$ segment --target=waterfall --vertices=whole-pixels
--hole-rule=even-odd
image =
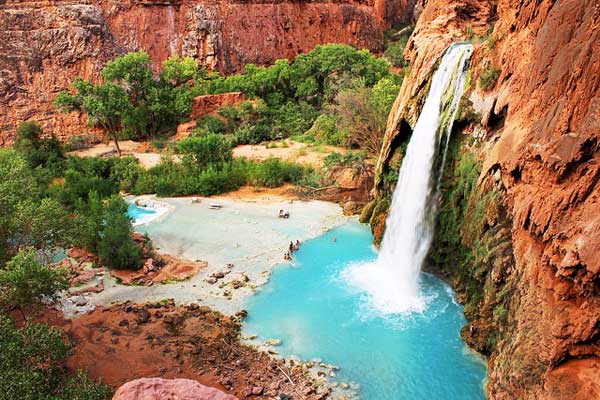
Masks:
[[[419,285],[421,267],[429,249],[433,237],[440,177],[442,172],[449,137],[466,81],[466,69],[473,47],[469,44],[454,44],[449,47],[433,77],[427,98],[413,132],[399,173],[399,177],[386,223],[386,229],[376,264],[352,266],[347,272],[347,276],[354,285],[366,292],[373,307],[385,313],[399,313],[409,311],[421,312],[425,309],[426,301],[420,294]]]

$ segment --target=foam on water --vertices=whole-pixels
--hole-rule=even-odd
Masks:
[[[433,77],[429,93],[412,135],[399,173],[399,177],[386,223],[386,230],[382,241],[381,250],[375,263],[356,264],[350,267],[346,273],[346,277],[351,284],[368,294],[370,306],[384,313],[423,312],[430,300],[420,289],[421,267],[429,249],[433,235],[440,173],[443,167],[448,140],[466,80],[466,68],[472,49],[471,44],[455,44],[449,47]]]
[[[145,206],[139,206],[132,202],[128,202],[128,208],[127,213],[133,220],[133,226],[138,226],[143,225],[155,220],[163,215],[168,212],[168,207],[165,205],[161,205],[157,203],[149,204]]]
[[[465,322],[461,306],[453,302],[453,293],[447,284],[429,274],[422,274],[422,292],[429,300],[427,308],[421,313],[406,313],[386,314],[371,306],[365,293],[347,282],[345,274],[351,264],[366,263],[375,260],[377,255],[372,246],[372,237],[368,227],[354,221],[302,244],[299,251],[294,253],[294,265],[290,267],[286,264],[275,269],[268,284],[262,287],[257,295],[248,298],[245,306],[249,314],[243,325],[243,336],[257,334],[260,342],[272,338],[282,339],[282,344],[275,349],[283,356],[295,355],[306,361],[319,357],[326,363],[338,365],[341,369],[335,379],[345,383],[356,382],[360,385],[360,397],[365,400],[431,399],[442,400],[483,400],[484,396],[482,383],[486,373],[484,364],[467,349],[458,332]],[[334,234],[337,238],[335,243],[332,239]]]

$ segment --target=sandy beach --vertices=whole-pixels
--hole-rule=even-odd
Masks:
[[[243,300],[267,281],[273,267],[284,262],[283,257],[291,240],[303,242],[347,221],[339,206],[329,202],[291,200],[276,196],[257,196],[244,200],[226,197],[200,198],[200,203],[192,203],[191,198],[170,198],[157,200],[168,205],[170,211],[148,224],[136,227],[138,231],[148,234],[161,254],[169,254],[186,260],[203,260],[208,262],[208,266],[189,281],[146,287],[119,285],[107,274],[104,278],[104,292],[90,295],[89,300],[92,305],[107,305],[117,302],[131,301],[137,303],[173,298],[178,303],[188,303],[197,302],[230,315],[243,309]],[[290,219],[278,218],[277,214],[281,208],[290,212]],[[215,283],[210,283],[212,275],[225,275]],[[209,204],[221,204],[221,209],[210,209]],[[244,282],[243,286],[235,289],[235,281]],[[227,268],[226,264],[233,264],[233,268]],[[145,195],[144,200],[153,199]]]

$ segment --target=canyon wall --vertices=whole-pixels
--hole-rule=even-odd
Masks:
[[[465,264],[444,266],[446,275],[455,282],[469,322],[462,333],[467,342],[489,356],[489,379],[486,390],[491,399],[600,399],[600,157],[600,3],[592,0],[483,1],[479,0],[430,0],[426,5],[404,55],[411,61],[411,71],[402,88],[390,117],[377,171],[376,193],[381,198],[385,197],[382,181],[401,138],[410,134],[427,91],[427,85],[438,60],[449,43],[477,36],[471,72],[470,88],[460,113],[466,115],[453,132],[462,147],[453,155],[459,160],[469,154],[480,163],[471,197],[464,199],[465,187],[454,202],[466,204],[458,240],[466,250]],[[464,170],[458,170],[446,177],[460,183]],[[470,234],[474,222],[478,235]]]
[[[58,92],[65,89],[76,75],[95,81],[107,61],[131,51],[146,50],[157,65],[172,55],[192,56],[210,69],[228,73],[240,71],[246,63],[269,64],[280,58],[293,59],[297,54],[308,52],[321,43],[346,43],[377,52],[382,50],[384,29],[392,24],[412,20],[417,0],[353,0],[305,2],[301,1],[164,0],[138,0],[120,1],[98,0],[35,1],[29,0],[2,0],[0,7],[0,145],[9,144],[13,139],[16,127],[20,122],[31,119],[40,122],[44,128],[62,138],[87,131],[84,116],[77,113],[66,115],[57,114],[51,103]]]

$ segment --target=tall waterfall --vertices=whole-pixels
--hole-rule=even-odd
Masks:
[[[348,274],[351,281],[362,290],[366,291],[373,306],[384,313],[397,313],[409,311],[423,311],[427,302],[420,294],[419,283],[421,267],[431,244],[434,228],[440,177],[443,167],[449,137],[466,81],[466,67],[472,51],[471,44],[454,44],[449,47],[433,77],[428,96],[414,129],[399,173],[399,177],[393,197],[380,252],[375,265],[355,265],[349,269]]]

